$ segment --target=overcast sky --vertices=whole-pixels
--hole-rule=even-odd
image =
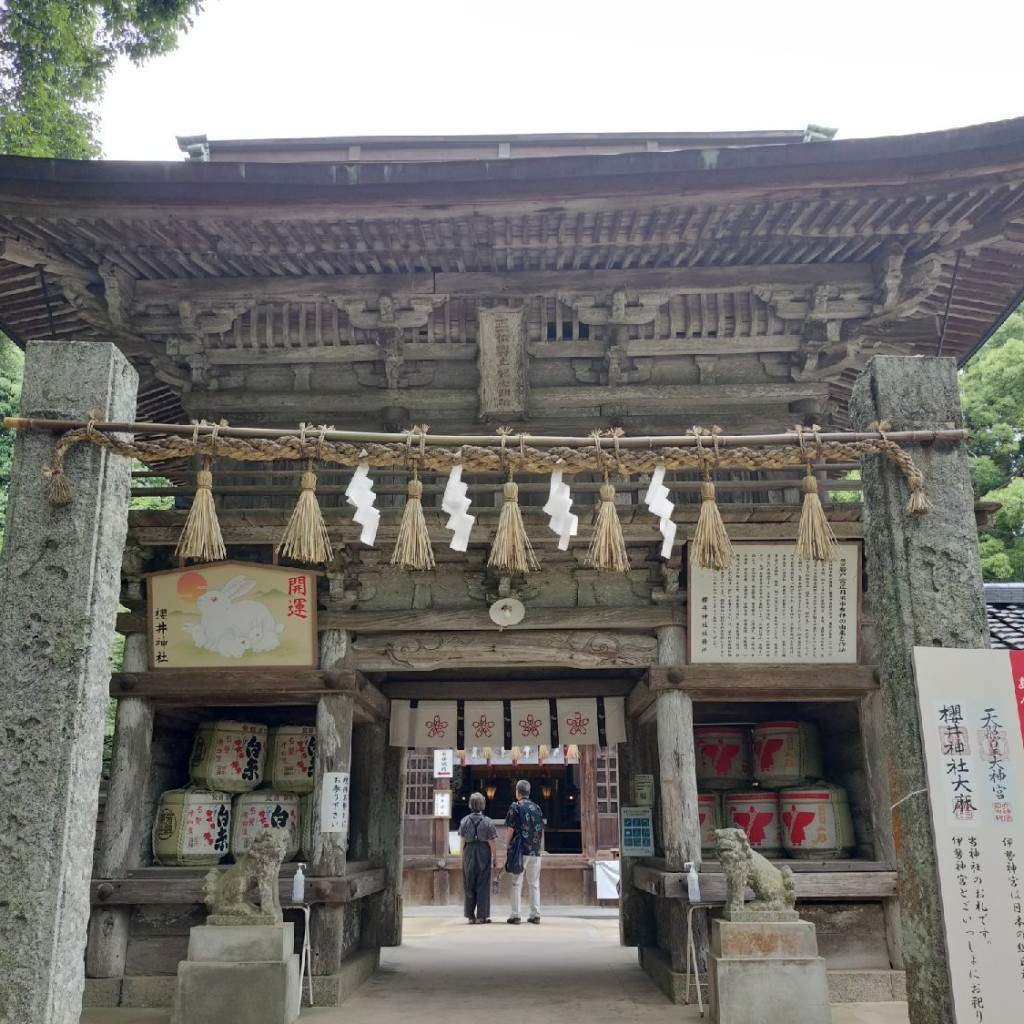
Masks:
[[[137,68],[125,64],[111,77],[101,109],[103,154],[110,159],[181,160],[175,135],[206,133],[210,139],[386,134],[459,134],[796,129],[811,123],[839,128],[840,138],[928,131],[1024,115],[1024,75],[1017,58],[1024,20],[1017,0],[978,0],[954,6],[947,0],[859,0],[855,3],[727,0],[507,0],[495,3],[466,0],[367,2],[363,0],[206,0],[207,7],[175,53]]]

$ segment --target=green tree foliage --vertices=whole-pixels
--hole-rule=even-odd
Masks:
[[[24,358],[22,352],[4,335],[0,333],[0,418],[17,414],[20,397]],[[0,429],[0,546],[2,546],[3,528],[6,513],[8,485],[10,476],[13,447],[13,433]]]
[[[120,56],[137,64],[174,49],[180,34],[188,30],[203,0],[0,0],[0,152],[28,156],[84,159],[100,155],[96,132],[97,118],[90,106],[99,99],[107,76]]]
[[[961,374],[961,397],[966,423],[972,433],[970,445],[976,497],[1002,504],[993,525],[981,538],[982,569],[987,580],[1024,579],[1024,311],[1023,307],[1012,314]]]

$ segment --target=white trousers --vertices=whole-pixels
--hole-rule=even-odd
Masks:
[[[523,858],[524,870],[521,874],[511,876],[510,897],[510,908],[512,917],[521,917],[521,898],[524,877],[528,885],[529,893],[529,917],[540,917],[539,899],[540,895],[540,888],[539,884],[541,864],[541,856],[529,856]]]

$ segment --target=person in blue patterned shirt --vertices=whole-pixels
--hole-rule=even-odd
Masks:
[[[528,780],[519,780],[516,785],[516,800],[509,809],[505,822],[508,843],[517,842],[521,845],[524,869],[522,873],[510,876],[510,916],[506,923],[517,925],[521,923],[520,909],[523,880],[525,876],[529,889],[530,913],[527,919],[529,923],[540,924],[540,912],[539,905],[540,889],[539,884],[544,828],[543,814],[539,806],[530,800],[531,785]]]

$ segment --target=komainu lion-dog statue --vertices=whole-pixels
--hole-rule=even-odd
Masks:
[[[726,915],[732,916],[744,911],[783,913],[794,913],[795,899],[795,882],[791,869],[787,866],[777,868],[751,847],[746,833],[737,827],[715,830],[716,846],[720,862],[725,873],[727,882]],[[748,884],[756,898],[744,906],[744,894]]]
[[[280,867],[286,853],[287,833],[285,829],[270,828],[265,830],[258,835],[247,853],[225,871],[211,870],[205,878],[205,901],[209,912],[208,925],[249,925],[280,924],[283,918],[278,889],[278,879]],[[259,907],[249,899],[247,895],[253,887],[258,891]]]

